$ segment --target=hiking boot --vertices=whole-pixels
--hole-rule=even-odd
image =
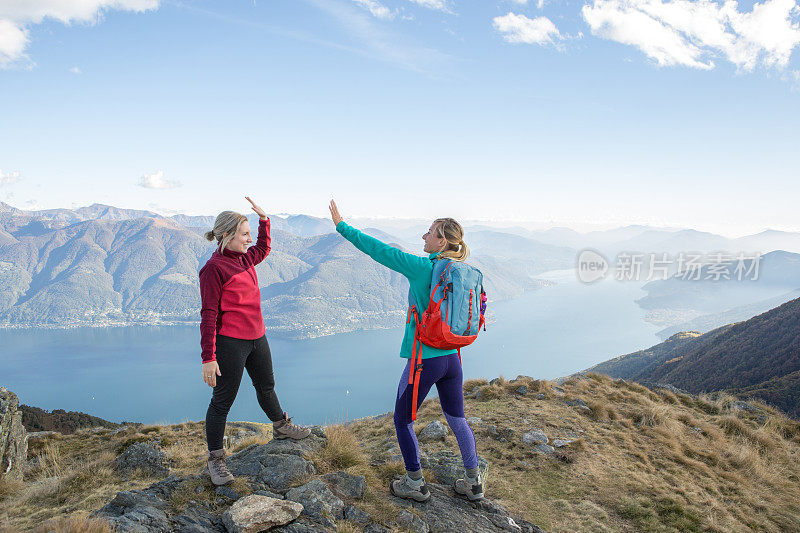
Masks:
[[[296,425],[291,422],[291,418],[288,418],[286,413],[284,412],[284,419],[274,422],[273,423],[273,437],[276,439],[281,439],[290,438],[296,440],[304,439],[310,435],[312,429]]]
[[[218,486],[232,483],[235,478],[228,470],[225,461],[225,449],[219,449],[221,450],[210,451],[207,464],[209,473],[213,484]]]
[[[418,480],[413,480],[406,474],[399,479],[393,480],[390,485],[390,492],[395,496],[422,502],[427,501],[431,495],[426,485],[423,477]]]
[[[483,480],[481,475],[480,474],[475,478],[471,478],[465,474],[465,478],[460,478],[455,481],[453,486],[456,493],[464,496],[471,501],[476,501],[484,498]]]

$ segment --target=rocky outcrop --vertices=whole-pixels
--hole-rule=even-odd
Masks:
[[[370,533],[384,533],[401,530],[429,533],[464,531],[483,533],[507,531],[533,533],[542,532],[536,526],[518,518],[512,518],[504,508],[489,500],[470,502],[455,494],[451,487],[456,478],[464,474],[460,456],[448,449],[423,456],[423,467],[432,471],[438,483],[428,483],[433,497],[423,504],[392,497],[398,509],[395,518],[387,523],[378,522],[359,506],[366,488],[366,478],[341,471],[318,475],[312,458],[327,442],[324,430],[316,427],[309,438],[299,441],[273,440],[266,444],[251,446],[228,458],[228,468],[246,484],[214,488],[206,471],[190,476],[173,475],[143,490],[118,492],[114,499],[91,516],[107,520],[118,533],[141,533],[176,531],[182,533],[207,533],[271,531],[279,533],[313,533],[338,531],[344,519]],[[480,468],[485,471],[489,463],[479,457]]]
[[[399,515],[397,525],[410,530],[422,533],[441,533],[459,531],[468,531],[478,533],[491,533],[505,531],[531,533],[545,533],[538,526],[519,518],[515,519],[501,506],[490,500],[486,499],[479,502],[474,502],[455,496],[451,488],[435,483],[427,483],[432,496],[428,501],[421,503],[395,498],[397,505],[413,508],[417,514]]]
[[[19,408],[19,401],[16,394],[3,387],[0,391],[0,478],[15,479],[22,479],[27,457],[27,433],[22,423],[22,413]]]

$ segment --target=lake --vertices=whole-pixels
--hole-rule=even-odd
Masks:
[[[82,328],[65,330],[0,330],[0,384],[15,392],[23,403],[48,410],[61,409],[84,412],[112,421],[135,421],[147,423],[172,423],[204,419],[212,389],[201,380],[199,327],[167,327]],[[640,283],[608,279],[590,286],[577,281],[572,270],[550,272],[537,277],[557,281],[557,285],[527,293],[515,300],[489,303],[496,321],[481,332],[475,344],[462,350],[465,378],[528,375],[542,379],[551,379],[572,373],[610,358],[657,344],[659,327],[643,322],[644,312],[633,301],[644,295]],[[283,408],[300,424],[339,422],[392,410],[399,377],[406,361],[397,355],[404,328],[364,331],[300,341],[269,339],[273,357],[277,391]],[[268,421],[259,408],[249,378],[245,375],[228,420]]]

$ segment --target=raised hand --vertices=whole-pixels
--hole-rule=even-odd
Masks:
[[[260,218],[265,220],[267,217],[266,213],[264,212],[262,208],[255,204],[250,197],[245,197],[251,204],[252,205],[252,209]]]
[[[333,222],[335,226],[343,220],[339,213],[338,208],[334,200],[331,200],[329,208]]]

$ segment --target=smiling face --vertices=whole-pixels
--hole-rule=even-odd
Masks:
[[[447,243],[446,239],[440,236],[436,222],[431,224],[431,225],[427,233],[425,233],[422,237],[425,242],[423,251],[427,253],[433,253],[442,251],[445,247]]]
[[[239,226],[236,234],[227,245],[227,248],[236,252],[246,252],[248,245],[252,243],[249,224],[245,219]]]

